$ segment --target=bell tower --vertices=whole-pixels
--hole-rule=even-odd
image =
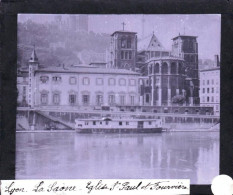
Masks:
[[[190,105],[195,104],[199,104],[199,84],[198,63],[198,49],[197,36],[180,35],[172,39],[173,40],[172,49],[172,55],[174,56],[183,58],[185,62],[186,80],[186,84],[188,100],[190,104]]]
[[[114,32],[111,36],[110,56],[110,63],[109,67],[113,68],[122,69],[126,69],[134,71],[135,69],[136,64],[137,46],[137,37],[136,32],[129,32],[124,30],[125,23],[121,23],[123,24],[123,31],[118,31]]]
[[[28,98],[30,107],[34,107],[35,103],[35,91],[36,89],[34,75],[35,71],[38,70],[39,66],[39,62],[36,54],[35,46],[35,44],[30,58],[28,62],[29,66],[29,86],[28,90],[29,88],[28,95],[29,97]]]

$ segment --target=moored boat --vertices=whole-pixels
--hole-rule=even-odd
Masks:
[[[104,118],[100,119],[76,119],[75,122],[75,129],[77,133],[161,133],[162,131],[162,120],[160,119],[119,119]]]

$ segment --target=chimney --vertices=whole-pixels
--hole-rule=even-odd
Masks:
[[[214,57],[214,65],[215,67],[219,67],[220,66],[219,57],[220,56],[216,55]]]

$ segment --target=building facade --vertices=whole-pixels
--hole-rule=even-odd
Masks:
[[[86,66],[60,67],[42,68],[39,66],[39,62],[34,49],[31,57],[29,61],[29,73],[28,102],[31,107],[58,107],[62,108],[64,106],[73,107],[77,106],[78,107],[94,108],[100,106],[110,106],[114,107],[121,106],[139,106],[139,94],[138,90],[139,78],[139,74],[130,70],[120,69],[100,68],[97,66]]]
[[[183,58],[185,62],[186,85],[186,89],[187,95],[189,99],[188,100],[190,104],[191,105],[195,104],[199,104],[199,80],[198,59],[198,47],[197,38],[196,36],[180,35],[178,36],[173,38],[172,51],[172,55],[174,56]]]
[[[137,36],[135,32],[120,31],[116,31],[111,35],[110,52],[108,56],[108,68],[126,69],[134,71],[135,69],[136,64],[137,46]]]
[[[214,108],[214,113],[215,115],[219,115],[220,113],[220,69],[219,62],[217,62],[215,68],[213,68],[202,70],[200,72],[200,106],[205,107],[209,106]]]

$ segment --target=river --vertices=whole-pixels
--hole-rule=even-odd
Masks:
[[[57,133],[16,133],[16,179],[107,179],[186,179],[190,179],[192,184],[210,184],[214,176],[219,175],[219,132],[178,132],[155,134],[96,134],[78,134],[73,132]]]

